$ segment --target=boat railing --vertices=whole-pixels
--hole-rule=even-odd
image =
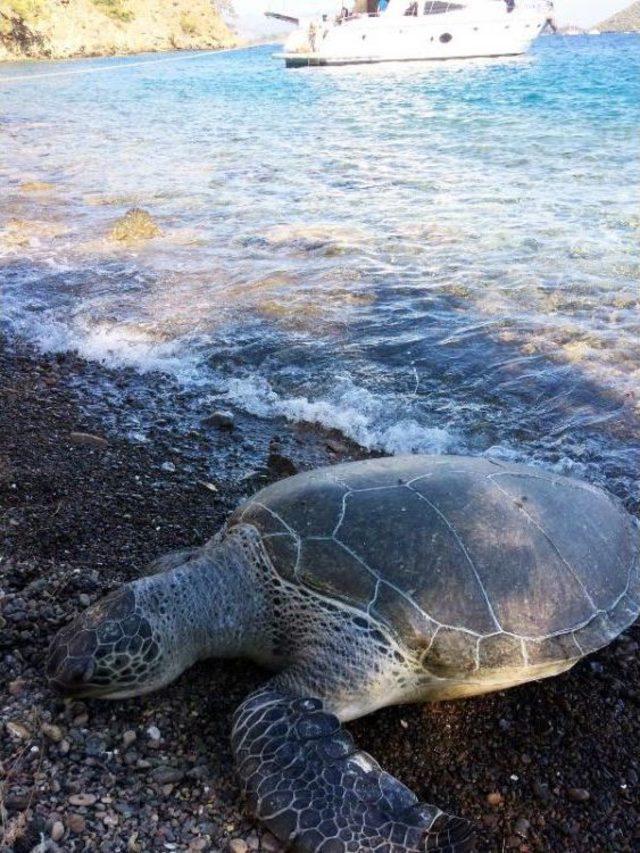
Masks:
[[[335,18],[336,24],[341,24],[365,18],[376,18],[381,16],[380,12],[361,13],[359,12],[349,12],[346,14],[340,14]]]

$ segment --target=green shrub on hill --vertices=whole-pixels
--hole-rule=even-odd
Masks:
[[[128,22],[134,19],[134,13],[128,8],[126,0],[92,0],[93,4],[102,12],[117,21]]]
[[[32,21],[42,14],[45,8],[45,4],[40,0],[6,0],[1,5],[1,9],[4,15],[21,19],[25,21]]]

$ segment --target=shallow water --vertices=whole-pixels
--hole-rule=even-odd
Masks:
[[[605,483],[632,503],[640,500],[640,208],[638,203],[640,107],[640,36],[539,39],[531,55],[518,60],[408,65],[286,72],[267,47],[224,54],[4,66],[0,70],[0,241],[4,326],[47,349],[75,349],[90,359],[173,373],[193,400],[194,418],[217,405],[230,404],[265,418],[284,417],[336,427],[365,446],[390,451],[474,452],[535,461]],[[119,245],[108,236],[115,220],[134,205],[154,215],[163,234],[143,244]]]

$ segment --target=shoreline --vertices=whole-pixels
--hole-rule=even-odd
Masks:
[[[46,851],[251,850],[281,850],[273,838],[247,819],[234,776],[228,740],[231,716],[237,703],[266,676],[255,666],[240,660],[200,663],[163,692],[124,702],[64,702],[50,694],[41,674],[50,637],[75,612],[140,573],[147,562],[166,551],[201,543],[215,532],[238,502],[257,488],[292,471],[368,455],[361,449],[321,429],[236,415],[233,429],[180,430],[180,389],[166,376],[105,368],[72,355],[43,355],[22,342],[0,338],[0,649],[7,683],[0,713],[1,807],[6,811],[0,853],[32,851],[43,838]],[[640,625],[635,625],[613,644],[558,678],[467,701],[386,709],[349,726],[362,746],[422,797],[477,823],[480,851],[633,851],[640,842],[639,774],[636,746],[640,739]],[[149,420],[145,440],[135,440],[128,426],[139,418],[141,406]],[[257,463],[252,474],[238,479],[249,455]],[[72,439],[72,433],[89,433],[94,439]]]
[[[197,48],[187,47],[182,48],[170,47],[138,51],[116,52],[99,52],[88,54],[77,54],[70,56],[27,56],[4,59],[0,58],[0,71],[19,65],[29,64],[46,66],[56,63],[77,63],[99,59],[126,59],[136,57],[150,57],[147,62],[141,61],[135,64],[152,64],[158,62],[183,61],[192,56],[194,59],[209,55],[232,53],[267,46],[278,42],[243,42],[227,47],[214,48],[208,47]],[[123,67],[132,67],[123,63]],[[167,56],[175,53],[175,57]]]

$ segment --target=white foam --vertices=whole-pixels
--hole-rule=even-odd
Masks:
[[[15,332],[28,339],[45,352],[76,352],[85,359],[99,362],[110,368],[132,368],[141,373],[159,371],[172,375],[184,386],[206,388],[211,393],[219,392],[221,383],[226,401],[249,413],[265,419],[283,417],[292,422],[305,422],[336,430],[365,448],[381,450],[392,454],[410,452],[443,453],[452,450],[452,436],[444,429],[422,425],[403,410],[402,401],[376,395],[347,379],[337,382],[329,396],[312,399],[306,396],[280,396],[267,380],[257,375],[221,381],[219,376],[207,370],[195,340],[177,336],[173,338],[162,331],[141,323],[94,318],[89,307],[69,318],[55,309],[37,310],[32,302],[28,307],[15,300],[9,321]]]
[[[93,320],[89,312],[80,313],[71,319],[61,320],[53,310],[44,312],[14,311],[9,320],[14,331],[34,344],[43,352],[77,352],[82,358],[98,362],[112,368],[131,367],[142,373],[159,370],[174,375],[186,382],[194,375],[196,368],[194,357],[188,354],[180,340],[166,338],[139,324],[119,321]]]
[[[282,398],[264,378],[252,376],[229,380],[225,397],[228,401],[250,413],[264,418],[283,417],[290,421],[314,423],[329,429],[335,429],[365,448],[383,450],[390,453],[422,452],[427,453],[443,453],[452,449],[453,439],[449,432],[440,428],[423,426],[410,417],[392,421],[389,415],[390,401],[376,396],[347,380],[339,383],[330,399],[311,400],[304,396]]]
[[[177,340],[159,340],[150,332],[133,324],[123,323],[111,323],[102,321],[84,329],[84,334],[78,337],[76,347],[81,357],[117,367],[126,366],[133,367],[143,373],[155,370],[162,370],[166,372],[174,372],[179,365],[176,358],[178,344]]]

